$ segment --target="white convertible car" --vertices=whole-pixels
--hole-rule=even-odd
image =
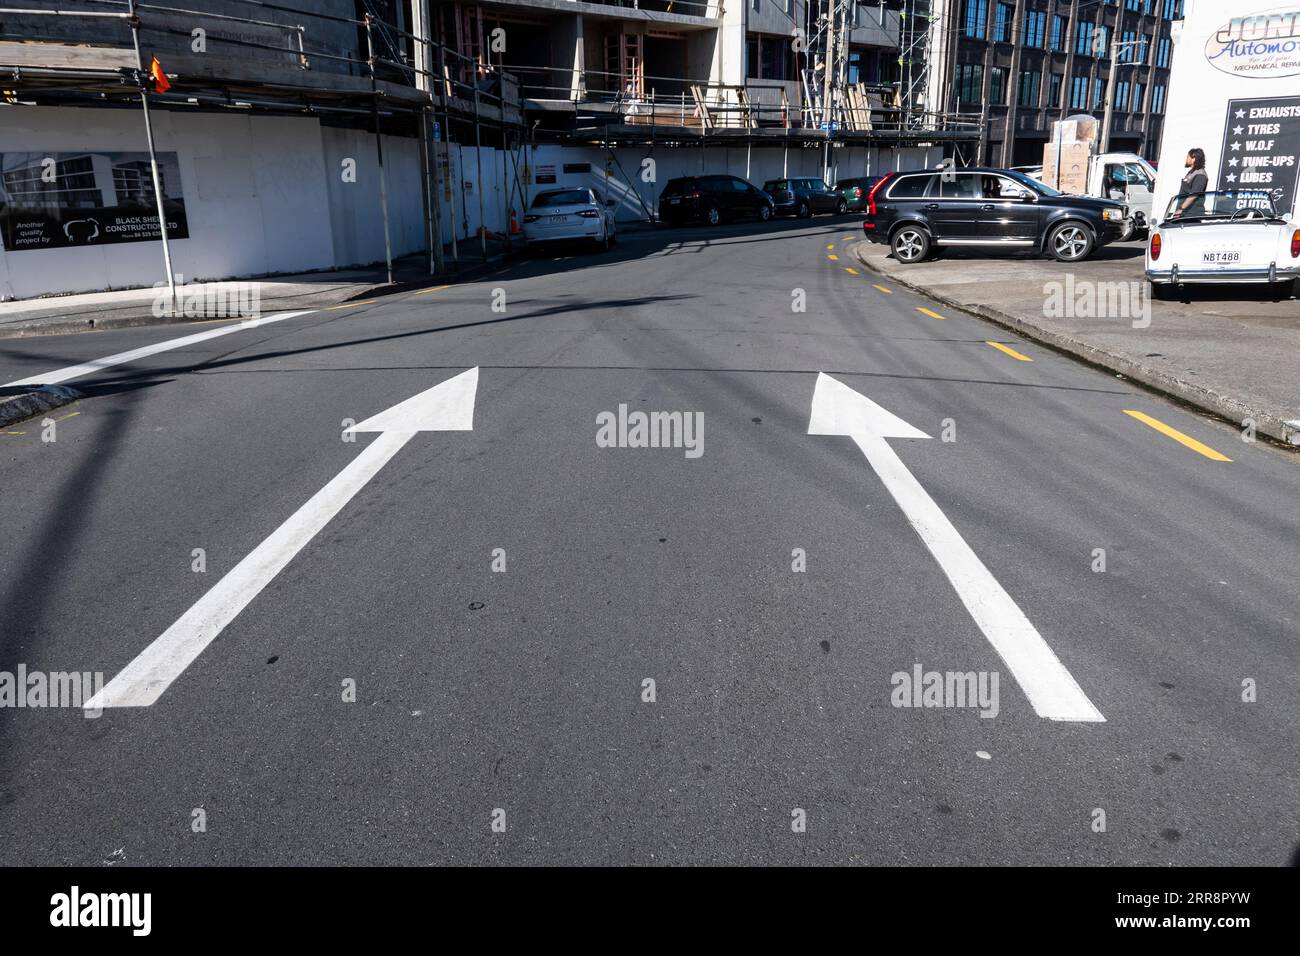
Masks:
[[[1176,197],[1150,238],[1146,255],[1146,276],[1156,297],[1164,298],[1188,284],[1235,283],[1267,284],[1276,298],[1289,297],[1300,274],[1300,227],[1289,214],[1278,215],[1269,193],[1249,191],[1221,191]]]

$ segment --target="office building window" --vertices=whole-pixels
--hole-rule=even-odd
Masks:
[[[1157,43],[1156,48],[1155,66],[1162,68],[1168,68],[1170,60],[1171,48],[1171,39],[1168,37],[1161,37]]]
[[[1061,97],[1064,78],[1062,74],[1054,73],[1049,76],[1047,96],[1044,106],[1050,109],[1059,109],[1061,106]]]
[[[1129,109],[1130,83],[1128,80],[1121,80],[1116,83],[1115,94],[1115,102],[1113,108],[1120,111],[1126,111]]]
[[[968,38],[983,39],[987,37],[988,0],[964,0],[962,27],[963,32]]]
[[[1095,24],[1088,22],[1079,22],[1076,27],[1076,33],[1075,54],[1087,56],[1093,55],[1093,41],[1095,30]]]
[[[1151,112],[1156,114],[1163,113],[1165,97],[1165,86],[1162,84],[1155,84],[1152,88]]]
[[[989,101],[991,105],[1006,105],[1006,84],[1007,72],[1005,68],[995,66],[990,69],[990,88]]]
[[[1014,16],[1014,7],[1007,3],[998,2],[995,13],[994,38],[995,42],[1011,42]]]
[[[1050,46],[1051,50],[1056,51],[1065,51],[1067,47],[1068,37],[1068,22],[1066,17],[1059,15],[1053,15],[1052,22]]]
[[[1019,82],[1018,101],[1019,106],[1034,108],[1038,106],[1041,86],[1041,73],[1034,71],[1025,71],[1020,74]]]
[[[983,96],[983,68],[981,64],[959,64],[957,71],[957,95],[959,103],[968,104],[978,104],[982,102]]]
[[[1041,49],[1045,45],[1047,15],[1045,11],[1026,10],[1024,17],[1023,41],[1025,46]]]
[[[1089,80],[1087,76],[1074,76],[1071,83],[1069,109],[1074,110],[1082,110],[1088,108],[1087,96]]]

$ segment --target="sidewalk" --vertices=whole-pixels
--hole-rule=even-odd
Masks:
[[[383,265],[355,269],[306,273],[270,278],[187,284],[178,287],[184,309],[184,295],[225,287],[231,292],[227,301],[239,302],[232,287],[237,284],[254,283],[257,287],[260,314],[310,309],[468,279],[503,261],[510,253],[522,251],[522,242],[516,241],[509,252],[503,242],[488,241],[488,260],[484,263],[478,239],[460,243],[460,269],[454,272],[449,246],[446,251],[447,272],[431,277],[427,253],[412,254],[393,261],[394,285],[387,284],[387,268]],[[225,315],[154,316],[153,305],[160,290],[152,288],[57,296],[0,303],[0,339],[90,331],[99,329],[192,322]]]
[[[1072,354],[1237,424],[1252,418],[1259,434],[1300,446],[1300,303],[1295,298],[1273,303],[1264,290],[1241,286],[1191,291],[1191,303],[1151,301],[1143,277],[1144,247],[1141,242],[1103,247],[1094,259],[1069,267],[1048,259],[1021,257],[979,258],[945,250],[942,258],[905,266],[893,259],[887,246],[861,242],[853,250],[863,264],[893,282]]]

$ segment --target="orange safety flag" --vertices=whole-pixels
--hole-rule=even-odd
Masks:
[[[171,86],[159,60],[155,56],[151,58],[149,72],[154,81],[155,91],[161,93],[167,92]]]

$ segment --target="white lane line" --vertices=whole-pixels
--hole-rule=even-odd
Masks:
[[[83,363],[9,382],[0,387],[12,387],[57,384],[108,368],[125,364],[163,352],[195,344],[225,335],[312,313],[315,309],[275,314],[257,319],[249,319],[226,326],[211,329]]]
[[[107,707],[140,707],[152,705],[239,613],[266,587],[316,534],[420,431],[471,431],[478,376],[477,366],[355,426],[353,431],[380,432],[377,438],[237,565],[83,706],[91,714]]]

